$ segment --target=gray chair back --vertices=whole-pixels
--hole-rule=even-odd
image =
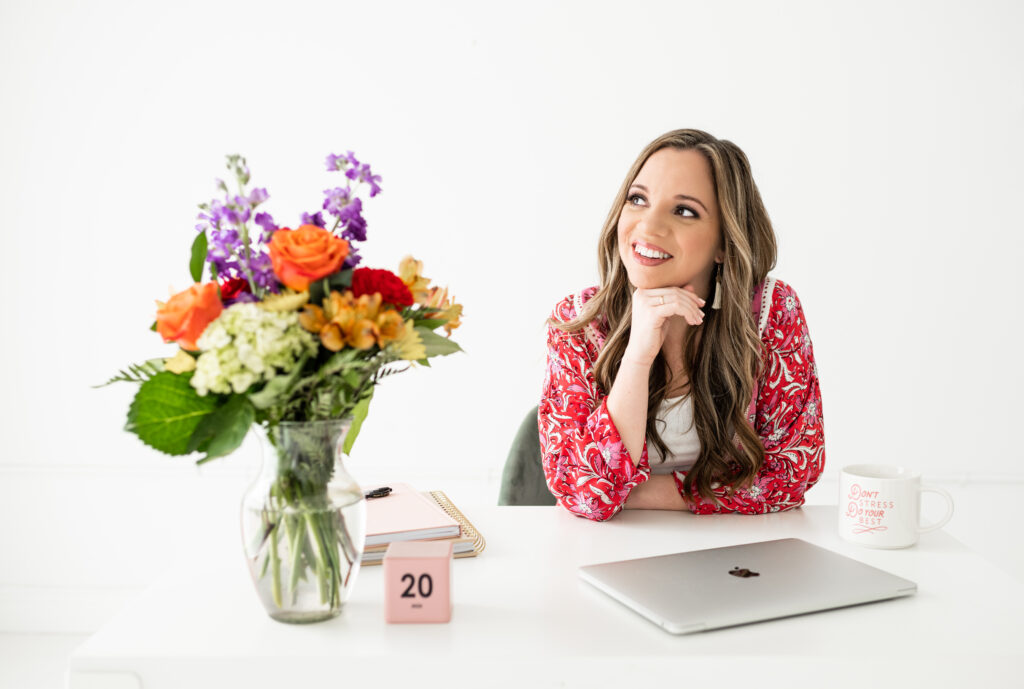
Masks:
[[[498,503],[500,505],[534,505],[553,506],[557,501],[548,489],[541,462],[541,452],[538,425],[539,406],[535,406],[527,414],[517,431],[504,466]]]

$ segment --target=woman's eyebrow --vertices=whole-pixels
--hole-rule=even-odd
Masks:
[[[695,197],[682,194],[679,194],[674,197],[676,198],[686,200],[691,200],[699,204],[703,209],[704,207],[705,212],[709,212],[704,204],[700,200]],[[644,185],[638,184],[633,184],[630,188],[635,187],[647,192],[649,191]]]

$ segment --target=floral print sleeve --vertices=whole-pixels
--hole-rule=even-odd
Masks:
[[[635,466],[608,411],[606,394],[600,393],[591,368],[597,350],[584,331],[570,334],[548,325],[547,364],[538,416],[543,468],[548,486],[558,503],[577,516],[603,522],[621,511],[632,488],[650,479],[646,439],[639,462]],[[568,297],[557,304],[552,315],[562,323],[576,316],[572,298]]]
[[[727,495],[724,487],[715,487],[714,493],[720,504],[692,493],[689,510],[698,514],[725,512],[756,514],[792,509],[803,504],[805,491],[816,483],[824,466],[825,454],[821,399],[817,370],[807,324],[796,292],[786,283],[776,280],[771,309],[762,339],[766,347],[765,377],[761,380],[753,423],[765,449],[765,462],[750,488]],[[683,493],[682,481],[686,471],[673,472],[678,489]]]

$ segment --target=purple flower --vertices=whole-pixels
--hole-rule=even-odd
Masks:
[[[382,178],[378,175],[373,175],[371,170],[368,164],[364,164],[360,167],[359,178],[359,182],[364,182],[369,184],[371,189],[370,193],[370,197],[374,197],[381,190],[378,183]]]
[[[325,221],[323,220],[322,213],[318,212],[312,215],[304,212],[302,215],[301,224],[313,224],[326,229]]]
[[[342,269],[353,267],[361,261],[361,257],[358,253],[358,249],[350,245],[350,251],[345,261],[342,266]]]
[[[326,161],[326,166],[328,171],[339,171],[346,170],[350,165],[358,167],[359,162],[355,157],[353,152],[350,149],[345,156],[341,156],[333,154],[328,154]]]
[[[215,180],[224,197],[201,205],[195,230],[207,233],[207,260],[219,280],[242,278],[249,280],[253,293],[280,292],[280,285],[276,277],[266,248],[278,226],[270,214],[253,210],[269,198],[266,188],[256,188],[246,193],[250,172],[243,157],[231,154],[228,158],[228,167],[238,181],[239,193],[232,195],[222,179]],[[327,171],[343,171],[350,182],[344,187],[325,188],[322,208],[313,214],[302,213],[300,222],[327,229],[324,212],[338,219],[333,228],[341,228],[339,235],[350,242],[350,251],[342,267],[350,268],[359,264],[363,258],[351,243],[365,241],[367,224],[362,215],[362,200],[356,197],[353,189],[364,182],[369,185],[371,198],[381,191],[379,175],[374,175],[369,165],[360,162],[352,150],[343,155],[329,154],[326,159]],[[242,293],[236,301],[256,300],[257,296]],[[251,218],[259,230],[246,227]],[[248,239],[248,245],[242,242],[243,231]]]
[[[254,222],[262,227],[263,232],[259,240],[263,243],[269,242],[272,235],[278,228],[271,215],[264,212],[260,212],[255,215]]]
[[[231,229],[212,229],[208,239],[208,254],[220,258],[229,258],[232,254],[232,250],[239,242],[239,234],[237,230]]]
[[[197,230],[205,229],[207,225],[212,228],[219,228],[221,223],[225,221],[224,212],[224,204],[214,199],[210,204],[204,204],[200,206],[205,212],[198,214],[197,219],[204,221],[205,224],[197,225]]]
[[[338,217],[342,210],[346,206],[351,202],[351,190],[347,188],[335,187],[337,188],[324,190],[325,198],[322,208],[332,215]]]
[[[326,163],[328,171],[335,171],[344,170],[347,165],[347,158],[343,156],[339,156],[334,154],[328,154]]]
[[[258,285],[274,293],[278,293],[278,281],[273,271],[272,263],[268,253],[261,251],[252,256],[249,266],[255,281]]]
[[[238,303],[250,303],[258,301],[257,297],[250,292],[241,292],[236,297],[224,300],[223,305],[226,307]]]
[[[341,233],[342,238],[352,241],[357,241],[361,242],[366,240],[366,222],[360,215],[352,219]]]
[[[251,192],[247,200],[249,206],[254,207],[264,202],[269,198],[269,194],[265,188],[257,188]]]
[[[219,280],[235,278],[250,280],[253,292],[258,288],[272,292],[279,292],[279,286],[264,245],[278,227],[268,213],[256,213],[255,223],[263,230],[253,232],[246,229],[247,243],[243,241],[243,229],[252,216],[252,209],[270,198],[266,188],[257,188],[248,193],[243,189],[248,180],[249,170],[240,156],[228,156],[228,166],[239,180],[240,194],[230,195],[222,179],[216,179],[218,188],[224,192],[224,199],[212,199],[208,204],[201,204],[196,230],[207,234],[207,261]]]
[[[341,235],[344,238],[360,242],[366,240],[366,222],[361,213],[362,207],[361,199],[355,198],[352,202],[341,210],[338,215],[339,222],[344,223],[344,229]]]
[[[225,207],[224,214],[225,218],[233,225],[240,225],[248,221],[250,217],[250,210],[247,206],[241,212],[231,207]]]

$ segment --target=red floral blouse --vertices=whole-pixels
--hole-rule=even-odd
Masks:
[[[747,416],[765,446],[765,462],[750,488],[727,495],[724,488],[713,483],[717,503],[692,493],[689,510],[698,514],[725,512],[758,514],[795,508],[803,504],[805,491],[816,483],[824,466],[825,455],[821,397],[809,330],[796,292],[786,283],[770,276],[754,293],[752,309],[765,347],[764,375],[757,383]],[[601,324],[596,321],[577,333],[568,334],[548,325],[547,343],[548,359],[538,416],[543,468],[547,483],[558,503],[576,515],[604,522],[622,509],[631,490],[651,477],[646,437],[639,462],[635,466],[608,411],[607,393],[599,388],[593,375],[593,367],[605,339]],[[551,315],[562,323],[572,320],[597,290],[596,285],[559,301]],[[686,470],[672,473],[680,492]]]

